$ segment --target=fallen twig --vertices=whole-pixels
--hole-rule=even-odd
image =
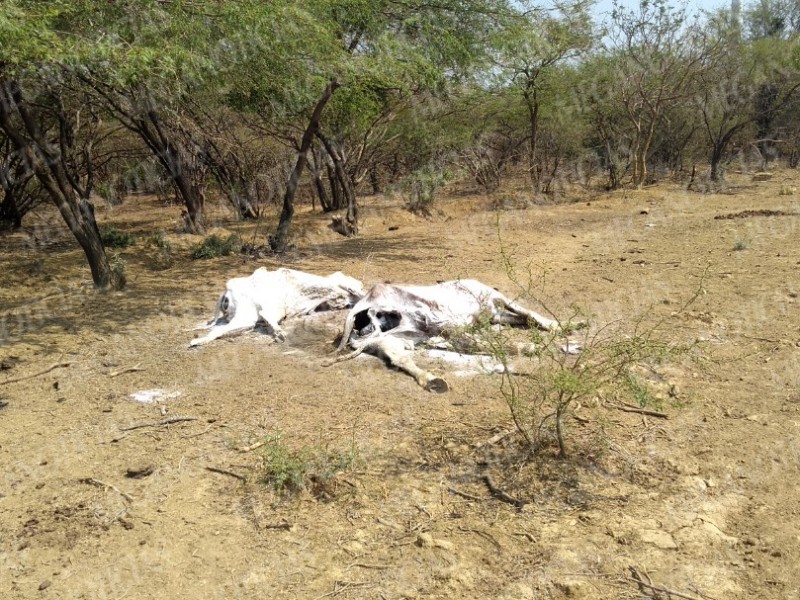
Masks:
[[[399,531],[403,531],[403,527],[391,521],[384,519],[380,517],[377,517],[376,520],[378,523],[385,526]]]
[[[109,372],[108,375],[111,378],[113,378],[126,373],[144,371],[145,369],[140,366],[140,363],[131,367],[127,367],[116,371]]]
[[[352,563],[345,568],[345,570],[349,570],[350,568],[357,567],[366,569],[383,570],[391,569],[391,565],[376,564],[360,563]]]
[[[472,501],[476,501],[480,502],[485,499],[475,496],[469,494],[448,486],[447,489],[450,493],[464,498]]]
[[[685,599],[686,600],[701,600],[696,596],[690,595],[675,591],[667,588],[643,581],[639,571],[633,566],[628,566],[632,576],[627,579],[637,584],[641,593],[648,593],[644,588],[658,594],[665,594],[668,596],[673,596]],[[648,580],[650,579],[648,575]]]
[[[536,540],[533,535],[527,532],[521,531],[519,532],[513,532],[513,536],[514,535],[526,538],[529,542],[534,543],[536,543]]]
[[[142,428],[162,426],[182,422],[197,420],[197,417],[172,417],[161,421],[138,424],[126,427],[121,427],[119,431],[129,431]]]
[[[733,334],[744,338],[756,341],[761,341],[769,343],[774,343],[778,344],[787,343],[792,343],[786,339],[778,339],[768,338],[762,337],[752,336],[742,333],[737,334]]]
[[[93,485],[104,488],[111,489],[120,495],[125,499],[130,502],[134,500],[133,496],[121,490],[117,487],[111,484],[92,478],[85,478],[78,480],[82,483]]]
[[[45,369],[31,374],[5,380],[0,383],[2,385],[19,382],[25,380],[29,379],[34,378],[47,373],[57,368],[63,368],[68,367],[74,363],[70,362],[58,362],[53,364],[49,367]]]
[[[608,579],[613,578],[617,578],[620,576],[616,573],[607,573],[585,572],[566,572],[561,575],[568,576],[593,577],[596,578],[606,578]]]
[[[243,476],[228,470],[211,466],[205,466],[206,470],[216,473],[226,475],[237,479],[245,483],[247,482],[247,477]]]
[[[267,440],[263,440],[258,442],[257,442],[248,446],[245,446],[237,448],[237,451],[243,453],[249,452],[259,448],[267,444]]]
[[[609,403],[605,403],[606,407],[625,412],[639,414],[666,419],[668,419],[669,415],[665,413],[647,409],[645,409],[627,405],[621,405]]]
[[[351,588],[357,588],[374,587],[375,584],[368,582],[358,582],[336,581],[334,585],[334,589],[330,592],[318,596],[313,600],[320,600],[326,597],[335,596]]]
[[[517,499],[511,496],[501,489],[495,486],[490,476],[484,475],[483,480],[492,496],[504,502],[511,504],[520,509],[528,503],[527,501]]]
[[[497,443],[507,437],[513,434],[517,431],[516,427],[503,431],[484,441],[477,444],[474,449],[478,450],[485,446],[493,445]]]
[[[289,531],[293,530],[294,524],[288,523],[288,522],[273,524],[266,524],[259,526],[263,529],[277,529]]]
[[[459,530],[463,532],[473,533],[478,535],[489,541],[491,543],[498,549],[501,550],[503,549],[501,545],[492,535],[487,532],[481,530],[463,527],[464,526],[459,526]]]
[[[206,429],[200,432],[181,436],[182,439],[192,438],[194,437],[198,437],[207,433],[213,428],[216,423],[210,423],[206,428]]]

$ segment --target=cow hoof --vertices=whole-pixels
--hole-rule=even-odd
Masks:
[[[441,378],[436,377],[427,382],[425,388],[426,390],[435,393],[444,393],[449,391],[449,387],[445,380]]]

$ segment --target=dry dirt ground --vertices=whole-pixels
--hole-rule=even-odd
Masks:
[[[136,197],[115,209],[97,208],[100,221],[140,236],[135,246],[121,250],[130,283],[125,291],[97,295],[87,284],[88,268],[60,225],[38,227],[0,239],[0,597],[9,599],[492,598],[668,598],[722,599],[800,598],[800,504],[797,499],[800,459],[800,207],[792,189],[800,180],[793,170],[756,183],[741,175],[724,194],[702,196],[668,184],[560,205],[490,211],[491,199],[461,194],[442,201],[433,220],[417,219],[389,200],[369,199],[362,236],[347,241],[326,230],[327,217],[303,212],[297,221],[298,247],[287,266],[323,274],[339,269],[368,283],[477,278],[513,295],[502,254],[523,272],[530,265],[539,295],[555,313],[567,314],[575,304],[592,313],[592,328],[623,319],[663,319],[672,340],[700,343],[689,356],[658,367],[658,375],[674,392],[661,403],[668,420],[588,404],[567,421],[570,458],[558,461],[548,449],[539,460],[524,460],[516,437],[485,443],[512,425],[496,376],[450,377],[451,392],[433,396],[370,356],[322,369],[335,332],[298,324],[296,336],[279,345],[259,331],[190,351],[191,328],[210,316],[226,279],[278,261],[237,256],[191,262],[187,252],[196,239],[171,233],[171,267],[142,238],[177,221],[179,209]],[[280,455],[265,459],[266,447],[300,452],[317,481],[298,494],[280,495],[263,482],[265,461],[280,471]],[[155,388],[181,395],[153,404],[138,403],[129,394]],[[528,502],[521,509],[490,494],[482,478],[487,474],[509,495]],[[796,213],[770,216],[756,212],[725,220],[714,216],[764,210]],[[278,436],[280,442],[244,453],[241,447]],[[312,465],[314,456],[346,457],[340,464]],[[195,420],[125,430],[181,416]],[[253,228],[227,223],[249,239]],[[681,312],[682,304],[700,290],[695,303]],[[55,363],[70,363],[25,380]]]

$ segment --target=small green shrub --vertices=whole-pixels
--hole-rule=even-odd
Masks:
[[[123,200],[124,188],[119,189],[119,181],[113,182],[98,182],[95,187],[95,193],[106,201],[109,206],[116,206],[122,204]]]
[[[431,211],[437,192],[448,182],[448,174],[444,171],[431,166],[426,166],[411,173],[399,184],[399,189],[406,202],[406,206],[411,212],[427,217],[431,216]]]
[[[222,256],[227,256],[233,253],[238,253],[242,246],[241,238],[237,234],[232,234],[224,238],[218,235],[214,234],[207,237],[200,243],[193,248],[191,255],[192,259],[203,259],[214,258]]]
[[[652,393],[650,388],[646,382],[629,370],[621,379],[622,384],[629,394],[634,402],[641,408],[652,408],[656,410],[663,410],[663,403],[658,400]]]
[[[115,253],[110,257],[109,264],[114,277],[114,282],[113,287],[118,290],[120,290],[124,288],[127,282],[126,270],[127,266],[126,262],[119,253]]]
[[[111,248],[124,248],[134,244],[134,237],[130,234],[114,228],[102,229],[100,235],[104,247]]]
[[[748,248],[749,244],[747,240],[743,239],[738,239],[735,243],[733,247],[734,252],[735,251],[742,251]]]
[[[148,257],[151,269],[156,270],[164,270],[173,266],[175,261],[174,258],[172,245],[165,235],[163,231],[159,231],[149,235],[144,238],[144,245],[148,252]]]
[[[172,251],[172,246],[168,239],[166,239],[164,231],[159,231],[144,237],[144,243],[146,247],[162,249],[168,251]]]
[[[354,445],[345,451],[327,448],[313,449],[305,448],[297,450],[287,446],[280,434],[272,434],[266,440],[263,451],[261,466],[261,481],[279,494],[295,494],[308,489],[316,498],[330,498],[335,495],[339,476],[344,471],[352,470],[358,461],[358,452]]]
[[[507,331],[484,331],[482,338],[488,340],[486,350],[504,365],[500,390],[509,408],[516,427],[534,454],[553,443],[557,445],[559,457],[567,457],[566,429],[568,416],[580,405],[589,405],[598,399],[622,402],[634,401],[640,407],[662,408],[645,381],[635,375],[634,370],[642,366],[656,365],[689,352],[689,346],[666,341],[660,338],[657,326],[646,329],[638,325],[626,332],[623,323],[617,328],[607,327],[599,334],[585,329],[579,339],[573,341],[581,348],[578,354],[564,351],[567,343],[560,333],[531,332],[529,347],[535,350],[527,355],[535,362],[529,373],[519,377],[510,365],[513,355],[507,349],[514,346]]]

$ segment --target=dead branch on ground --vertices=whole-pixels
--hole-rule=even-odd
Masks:
[[[668,419],[669,415],[665,413],[648,409],[641,408],[626,404],[615,404],[607,402],[603,404],[605,407],[625,412],[639,414],[666,419]]]
[[[450,493],[472,501],[482,502],[484,499],[458,490],[452,487],[447,486],[447,489]]]
[[[126,427],[121,427],[119,431],[130,431],[142,428],[162,426],[182,422],[197,420],[197,417],[174,417],[166,419],[160,421],[138,424]]]
[[[266,439],[261,441],[257,442],[248,446],[245,446],[237,448],[237,451],[243,453],[249,452],[259,448],[267,444]]]
[[[686,594],[657,585],[653,584],[649,576],[645,572],[648,582],[643,580],[639,571],[633,566],[628,566],[632,576],[627,579],[637,584],[641,593],[656,597],[661,594],[665,594],[669,597],[673,596],[687,600],[700,600],[699,597]]]
[[[206,466],[205,469],[211,472],[221,474],[235,478],[245,483],[248,481],[246,477],[228,470],[211,466]]]
[[[0,385],[5,385],[22,381],[40,376],[50,372],[51,371],[58,368],[65,368],[70,366],[74,363],[70,362],[58,362],[53,364],[49,367],[43,370],[27,375],[14,378],[7,379],[1,382],[0,381]]]
[[[98,480],[94,478],[84,478],[79,480],[79,482],[100,487],[106,489],[110,489],[114,491],[120,495],[126,500],[130,502],[134,500],[133,496],[121,490],[117,487],[111,484]]]
[[[509,436],[517,432],[517,428],[515,427],[510,429],[503,431],[484,441],[477,444],[474,449],[476,451],[486,446],[490,446],[495,444],[499,442]]]
[[[511,496],[501,489],[494,485],[494,483],[490,476],[484,475],[483,480],[491,495],[499,500],[510,504],[519,509],[523,508],[528,502],[523,500],[517,499]]]
[[[137,372],[146,370],[139,365],[139,364],[133,366],[124,368],[116,371],[109,372],[108,375],[110,378],[114,378],[120,375],[131,372]]]
[[[463,532],[472,533],[480,536],[487,540],[499,550],[503,549],[500,543],[490,534],[488,532],[477,529],[462,527],[464,526],[459,526],[459,530]]]

